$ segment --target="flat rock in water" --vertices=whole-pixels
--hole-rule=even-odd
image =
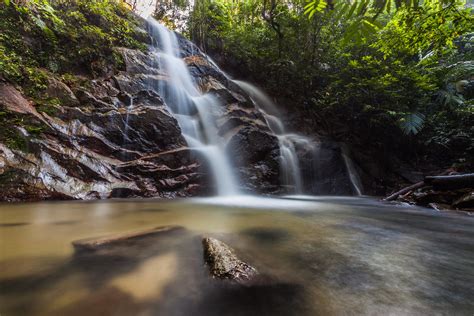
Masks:
[[[204,252],[204,257],[206,262],[209,266],[211,275],[217,278],[231,280],[238,283],[246,283],[259,275],[258,271],[253,267],[246,263],[238,259],[233,249],[221,241],[213,238],[205,237],[202,241]]]
[[[181,226],[164,226],[151,229],[112,235],[97,238],[93,238],[83,239],[77,241],[73,241],[72,244],[76,251],[94,251],[108,246],[112,246],[124,242],[133,240],[137,240],[142,238],[160,234],[163,234],[180,231],[184,230],[185,228]]]

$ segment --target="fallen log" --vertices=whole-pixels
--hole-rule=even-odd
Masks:
[[[184,227],[180,226],[163,226],[151,229],[138,231],[112,235],[96,238],[90,238],[73,241],[72,244],[76,251],[94,251],[104,247],[114,245],[123,242],[132,240],[136,240],[142,238],[159,234],[163,234],[168,233],[184,230]]]
[[[427,176],[424,178],[424,182],[432,186],[436,189],[449,189],[470,188],[474,188],[474,173],[467,174],[452,175],[438,176]]]
[[[425,186],[425,182],[424,181],[420,181],[422,182],[419,182],[410,186],[404,188],[398,191],[383,199],[385,201],[392,201],[396,199],[401,195],[403,195],[409,192]]]

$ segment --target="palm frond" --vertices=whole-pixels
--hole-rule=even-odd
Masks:
[[[425,117],[426,116],[421,113],[418,112],[414,113],[409,113],[405,115],[400,119],[399,123],[400,127],[405,134],[407,135],[411,134],[415,135],[418,134],[423,127],[425,121]]]

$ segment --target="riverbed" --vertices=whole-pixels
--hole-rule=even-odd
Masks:
[[[126,200],[91,202],[61,202],[0,205],[0,315],[235,315],[474,315],[474,217],[400,205],[383,204],[371,198],[315,197],[264,198],[245,196],[231,197],[188,199],[170,201],[152,200]],[[255,267],[268,281],[242,287],[211,278],[203,259],[201,240],[206,235],[223,241],[233,248],[241,259]],[[71,241],[103,236],[176,224],[185,228],[166,235],[146,238],[132,245],[122,246],[110,252],[90,254],[75,253]]]

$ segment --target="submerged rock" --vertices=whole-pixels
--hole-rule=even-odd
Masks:
[[[90,238],[71,242],[73,246],[76,251],[95,251],[105,247],[124,244],[122,243],[126,242],[136,240],[151,236],[166,234],[184,230],[184,227],[180,226],[164,226],[151,229],[125,233],[96,238]]]
[[[238,259],[233,249],[221,241],[206,236],[202,241],[204,253],[204,258],[209,267],[211,275],[216,278],[223,279],[227,279],[237,283],[246,283],[259,275],[256,269],[248,264]]]

